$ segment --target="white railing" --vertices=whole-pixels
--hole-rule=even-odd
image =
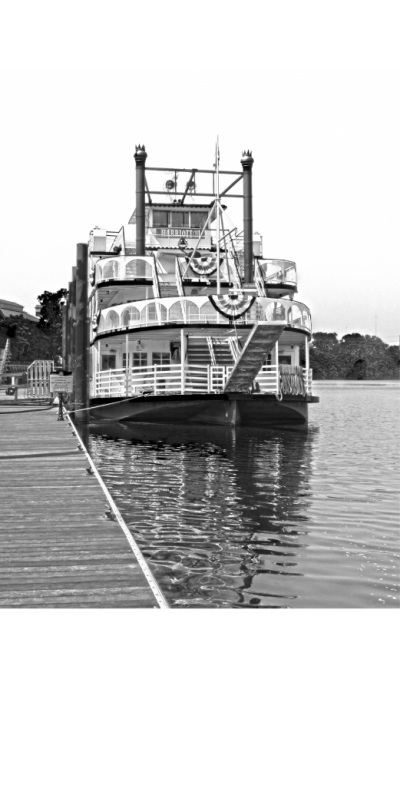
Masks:
[[[228,324],[230,320],[215,309],[206,296],[194,296],[182,297],[176,296],[130,302],[105,308],[101,313],[97,334],[112,331],[123,331],[134,328],[140,329],[144,326],[163,325],[174,323],[188,324],[193,323]],[[236,324],[253,324],[259,321],[285,321],[289,327],[304,329],[311,333],[311,316],[309,308],[302,303],[281,298],[269,298],[259,296],[248,311],[243,316],[236,320]]]
[[[195,393],[215,393],[222,392],[233,370],[233,366],[203,365],[175,365],[155,365],[143,367],[131,368],[128,372],[123,368],[98,372],[95,377],[94,393],[96,397],[131,397],[149,394],[156,395],[188,394]],[[280,379],[279,366],[273,365],[265,365],[255,379],[253,387],[254,392],[266,394],[280,394]],[[311,394],[312,382],[312,371],[304,369],[303,374],[307,394]]]
[[[304,383],[307,394],[311,395],[312,393],[313,369],[303,369],[303,373]]]
[[[27,374],[28,396],[37,397],[45,397],[50,396],[50,375],[54,369],[54,362],[51,360],[36,360],[27,367]]]
[[[259,385],[260,391],[261,393],[279,394],[280,387],[279,382],[279,377],[278,366],[274,365],[264,366],[263,367],[255,380],[255,386]]]
[[[267,259],[260,259],[258,263],[261,276],[266,284],[282,284],[297,285],[297,278],[296,263],[287,260]]]

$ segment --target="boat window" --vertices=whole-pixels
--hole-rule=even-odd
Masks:
[[[168,215],[169,215],[168,211],[153,210],[153,226],[156,227],[168,227]]]
[[[111,370],[116,368],[116,355],[114,354],[112,355],[102,355],[101,358],[101,367],[102,371],[104,371]]]
[[[203,228],[203,227],[207,220],[208,213],[206,212],[192,212],[191,215],[191,228]]]
[[[133,367],[146,367],[147,365],[147,352],[134,352],[133,355]]]
[[[152,364],[155,365],[170,365],[170,353],[166,353],[154,352],[152,354]]]
[[[189,227],[189,211],[185,212],[171,212],[171,227]]]

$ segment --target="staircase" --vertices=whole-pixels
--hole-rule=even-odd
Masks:
[[[11,340],[7,339],[6,343],[3,357],[0,363],[0,383],[3,376],[6,376],[8,367],[11,357],[10,341]]]
[[[233,356],[229,344],[226,339],[222,339],[206,337],[195,337],[189,336],[188,340],[187,357],[187,364],[202,365],[233,366],[234,362]]]
[[[179,296],[177,285],[174,283],[163,282],[159,279],[159,285],[160,297],[164,297]]]
[[[216,365],[221,366],[232,366],[234,362],[233,356],[229,344],[226,340],[222,339],[212,338],[214,353],[216,361]]]
[[[200,338],[189,336],[187,346],[187,365],[211,365],[212,362],[206,338]]]
[[[248,392],[255,378],[258,374],[268,355],[271,351],[287,323],[286,322],[259,322],[254,326],[242,351],[238,359],[235,364],[231,375],[225,386],[224,392]]]

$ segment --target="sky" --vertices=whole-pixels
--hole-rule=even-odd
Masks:
[[[0,68],[2,115],[0,134],[2,253],[0,297],[21,303],[33,314],[38,294],[68,286],[78,242],[86,242],[94,225],[116,230],[127,222],[135,206],[134,144],[145,143],[149,166],[213,167],[216,136],[220,136],[221,168],[239,169],[243,149],[253,150],[254,230],[262,234],[264,256],[294,260],[298,270],[298,300],[311,307],[314,331],[376,333],[387,343],[398,343],[400,330],[399,299],[400,65],[396,35],[395,3],[337,3],[224,3],[153,3],[150,7],[134,2],[59,4],[39,2],[15,4],[4,13]],[[231,199],[226,202],[234,224],[241,224],[241,202]]]

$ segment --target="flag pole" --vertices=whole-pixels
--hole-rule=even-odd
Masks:
[[[220,207],[219,184],[219,138],[217,135],[216,154],[216,214],[217,221],[216,232],[217,254],[217,292],[218,296],[221,292],[220,283]]]

